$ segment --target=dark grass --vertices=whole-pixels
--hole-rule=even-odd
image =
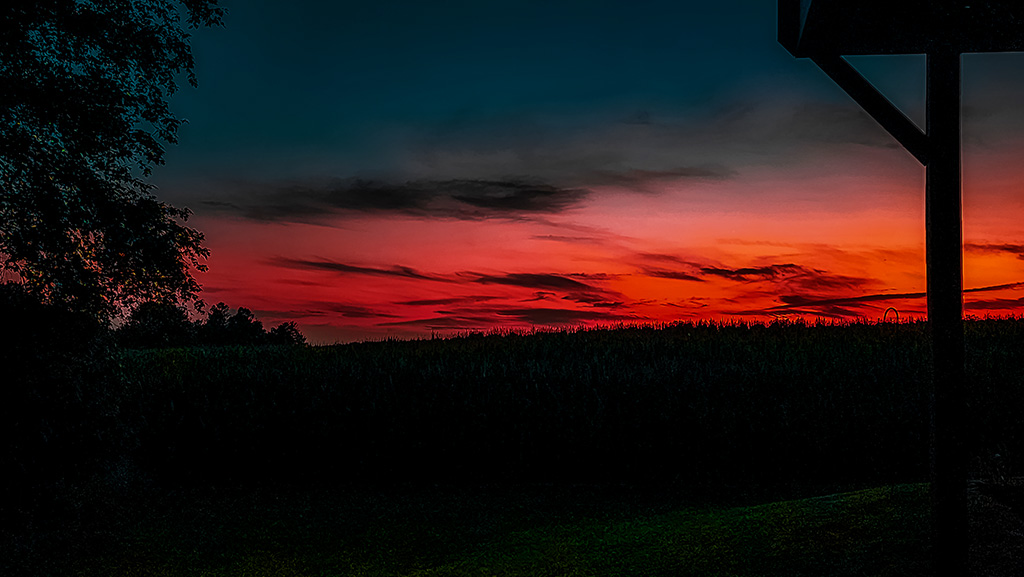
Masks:
[[[738,575],[753,576],[849,575],[912,576],[925,574],[928,558],[927,490],[925,485],[905,485],[760,505],[732,506],[681,503],[680,496],[631,493],[606,487],[559,487],[409,488],[387,492],[247,490],[168,492],[145,507],[118,505],[103,520],[87,528],[94,532],[88,547],[32,561],[34,574],[61,576],[209,575],[215,576],[347,575],[372,576],[425,575]]]

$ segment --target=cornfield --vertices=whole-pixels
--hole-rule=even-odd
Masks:
[[[712,323],[516,334],[467,335],[448,339],[373,342],[319,347],[266,346],[122,351],[117,359],[120,412],[137,439],[131,459],[157,478],[177,482],[299,483],[462,482],[645,482],[707,486],[755,483],[901,482],[927,479],[929,428],[929,350],[925,323],[812,324],[780,322],[769,325]],[[967,371],[971,396],[967,414],[973,475],[1012,468],[1024,441],[1024,374],[1024,320],[1006,319],[967,322]]]

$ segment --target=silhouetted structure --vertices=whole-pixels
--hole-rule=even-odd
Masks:
[[[966,454],[964,448],[964,346],[962,304],[962,231],[960,133],[961,83],[961,54],[968,52],[1024,51],[1024,4],[1016,0],[901,0],[778,0],[778,40],[793,56],[810,58],[870,114],[926,168],[926,241],[928,316],[932,335],[934,399],[933,483],[935,534],[935,571],[950,575],[965,575],[967,570]],[[927,54],[926,131],[920,130],[845,60],[842,55],[921,54]]]

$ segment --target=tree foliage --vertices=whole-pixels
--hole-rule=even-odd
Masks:
[[[118,331],[120,340],[130,346],[142,348],[161,348],[186,346],[195,342],[195,330],[185,310],[171,303],[156,301],[143,303],[135,309],[127,321]]]
[[[183,224],[190,212],[156,200],[145,178],[163,161],[164,143],[175,143],[180,120],[169,111],[168,100],[182,75],[195,87],[189,29],[220,24],[224,9],[214,0],[10,0],[0,10],[0,187],[0,267],[21,277],[29,291],[46,301],[86,312],[99,319],[107,319],[121,306],[167,297],[193,301],[199,289],[191,270],[205,270],[200,261],[208,255],[201,233]]]
[[[305,344],[306,340],[294,322],[285,322],[267,332],[251,310],[241,306],[233,313],[225,303],[221,302],[213,306],[201,320],[191,321],[186,310],[175,304],[162,301],[145,302],[137,307],[128,319],[115,333],[122,346],[137,349],[232,345],[298,345]]]
[[[306,344],[306,338],[302,335],[294,321],[289,321],[279,325],[268,332],[268,340],[274,344]]]

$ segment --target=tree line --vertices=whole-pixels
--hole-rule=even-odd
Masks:
[[[248,308],[238,307],[234,312],[222,301],[210,308],[203,319],[190,320],[187,310],[170,302],[150,301],[142,304],[132,312],[125,323],[114,330],[115,341],[125,348],[158,348],[229,345],[254,345],[265,344],[298,345],[305,344],[306,340],[292,320],[267,330]]]

